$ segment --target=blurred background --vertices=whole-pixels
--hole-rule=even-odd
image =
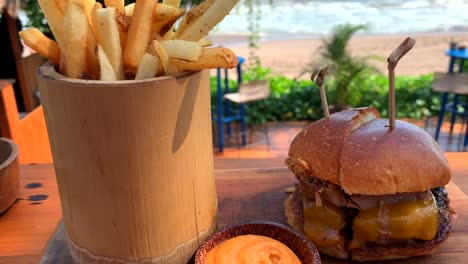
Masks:
[[[468,104],[465,61],[468,57],[465,47],[468,42],[468,0],[336,0],[330,1],[308,0],[293,1],[285,0],[241,0],[231,13],[208,36],[215,44],[230,47],[241,59],[242,63],[237,69],[226,71],[212,70],[211,84],[213,121],[213,141],[216,157],[286,157],[290,142],[303,127],[323,117],[318,87],[310,80],[310,74],[317,66],[329,66],[329,72],[325,84],[331,113],[357,106],[375,106],[386,118],[388,107],[388,82],[386,57],[409,35],[418,41],[413,50],[399,63],[396,72],[397,117],[418,125],[435,137],[445,151],[465,151],[468,142],[467,129]],[[43,124],[39,120],[27,124],[23,119],[41,120],[40,97],[35,82],[35,68],[44,61],[21,43],[16,34],[21,29],[34,26],[53,38],[36,0],[1,1],[0,79],[9,80],[13,85],[14,96],[3,100],[15,100],[18,112],[17,121],[5,112],[1,125],[2,136],[17,138],[32,153],[22,161],[42,162],[50,160]],[[258,92],[257,96],[238,101],[232,98],[243,93],[249,94],[249,90]],[[182,1],[181,6],[188,10],[201,1]],[[28,126],[17,133],[12,127]],[[11,125],[14,121],[23,125]]]

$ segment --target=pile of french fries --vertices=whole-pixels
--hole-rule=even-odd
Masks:
[[[179,8],[181,0],[163,0],[162,4],[155,0],[138,0],[133,4],[125,6],[123,0],[104,0],[105,7],[94,0],[37,0],[48,22],[56,41],[51,40],[35,28],[30,28],[19,33],[25,44],[46,58],[64,75],[71,78],[111,81],[153,78],[157,76],[174,75],[180,72],[216,68],[232,68],[237,66],[237,57],[232,51],[224,47],[209,47],[213,44],[204,37],[232,10],[239,0],[206,0],[185,14],[185,9]],[[176,29],[175,22],[183,17]]]

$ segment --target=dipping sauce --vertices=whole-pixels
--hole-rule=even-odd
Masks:
[[[244,235],[233,238],[222,243],[209,252],[205,260],[205,264],[301,264],[301,262],[292,250],[282,243],[274,239],[265,236],[249,235]]]

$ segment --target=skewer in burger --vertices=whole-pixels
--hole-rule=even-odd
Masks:
[[[286,164],[295,175],[298,181],[294,191],[285,202],[285,213],[291,226],[302,231],[317,247],[321,253],[338,258],[362,261],[395,259],[430,254],[439,249],[447,241],[452,223],[448,197],[444,187],[450,181],[451,175],[446,158],[436,142],[424,131],[409,123],[397,121],[393,130],[388,129],[388,120],[380,118],[378,111],[373,108],[358,108],[333,114],[312,124],[297,135],[291,144]]]

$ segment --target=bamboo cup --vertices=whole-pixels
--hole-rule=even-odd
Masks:
[[[175,77],[163,77],[140,81],[124,81],[111,83],[70,79],[58,74],[49,63],[38,68],[38,79],[60,195],[65,227],[68,236],[70,252],[75,263],[83,264],[152,263],[186,263],[204,239],[216,229],[215,218],[217,211],[217,202],[213,169],[209,77],[209,71],[191,72]]]

